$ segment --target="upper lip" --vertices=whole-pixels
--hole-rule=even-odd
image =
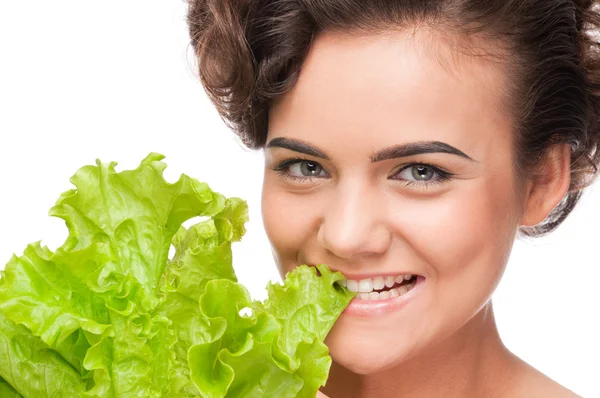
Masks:
[[[419,275],[418,273],[407,271],[394,271],[378,273],[362,273],[358,274],[358,273],[345,272],[338,269],[330,266],[330,270],[334,272],[338,271],[343,274],[346,279],[359,281],[364,279],[368,279],[378,277],[394,276],[395,277],[399,275],[408,275],[406,274],[415,275]]]

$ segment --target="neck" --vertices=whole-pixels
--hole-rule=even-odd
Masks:
[[[498,333],[493,312],[491,300],[476,316],[451,336],[406,362],[376,374],[357,375],[333,361],[326,387],[321,390],[331,398],[364,398],[368,397],[389,398],[416,398],[442,396],[446,398],[462,397],[504,397],[512,379],[511,372],[515,365],[516,357],[505,348]]]

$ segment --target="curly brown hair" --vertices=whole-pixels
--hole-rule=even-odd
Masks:
[[[199,75],[205,89],[225,122],[249,149],[263,149],[267,137],[269,108],[275,99],[293,87],[315,35],[327,31],[367,34],[411,26],[426,26],[454,33],[466,38],[478,37],[503,43],[504,54],[502,60],[511,74],[510,106],[515,120],[515,143],[514,162],[521,178],[534,175],[552,145],[568,143],[571,147],[571,183],[567,194],[543,222],[533,227],[522,227],[519,233],[531,237],[542,236],[556,229],[574,209],[584,189],[598,178],[600,162],[600,45],[595,35],[600,27],[599,1],[584,0],[261,0],[187,0],[190,37],[198,60]]]

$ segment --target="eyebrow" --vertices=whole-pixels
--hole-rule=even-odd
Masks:
[[[443,153],[452,154],[475,162],[476,161],[458,149],[446,143],[438,141],[420,141],[392,146],[379,151],[371,155],[370,159],[373,163],[392,159],[405,157],[428,153]],[[275,147],[288,149],[293,151],[328,160],[330,159],[325,152],[305,142],[300,140],[281,137],[277,137],[267,143],[266,147],[271,148]]]

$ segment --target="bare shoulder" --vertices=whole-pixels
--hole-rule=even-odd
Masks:
[[[520,360],[516,380],[518,380],[514,385],[516,391],[514,396],[533,398],[544,398],[548,397],[559,398],[583,398],[575,393],[525,362]]]
[[[549,397],[562,398],[582,398],[582,397],[551,379],[547,377],[547,381],[541,383],[535,391],[537,395],[533,395],[534,391],[529,396]]]

